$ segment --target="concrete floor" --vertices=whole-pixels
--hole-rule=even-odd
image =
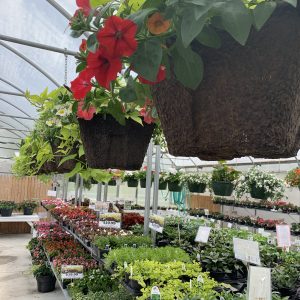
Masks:
[[[28,242],[31,238],[31,234],[23,234],[1,235],[0,233],[0,300],[7,300],[15,299],[24,300],[31,300],[35,299],[48,300],[64,300],[64,296],[58,286],[58,284],[55,291],[48,293],[38,293],[36,281],[30,272],[31,268],[31,258],[26,246]]]

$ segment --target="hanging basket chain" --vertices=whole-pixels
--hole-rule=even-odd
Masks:
[[[67,48],[64,48],[65,63],[65,67],[64,80],[64,84],[67,85],[67,80],[68,80],[67,76],[68,70],[68,56],[66,50],[67,52]]]

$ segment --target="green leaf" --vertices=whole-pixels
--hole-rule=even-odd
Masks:
[[[131,20],[135,23],[140,27],[144,24],[146,17],[148,17],[148,15],[156,11],[158,9],[154,8],[146,8],[148,9],[143,9],[138,11],[135,13],[130,15],[129,18]]]
[[[87,40],[87,49],[92,52],[96,52],[96,51],[98,47],[98,41],[96,33],[94,33],[90,35]]]
[[[238,42],[244,46],[249,35],[252,24],[252,18],[249,11],[241,0],[232,0],[225,3],[227,4],[220,6],[219,10],[221,14],[221,18],[224,29]]]
[[[295,7],[297,7],[297,0],[283,0],[283,1],[288,3]]]
[[[148,39],[142,43],[138,46],[138,50],[136,52],[131,58],[132,65],[135,72],[136,72],[144,78],[151,81],[155,81],[157,76],[158,70],[161,63],[162,57],[162,51],[161,44],[159,39]]]
[[[79,157],[81,157],[85,154],[84,150],[83,145],[80,145],[78,152]]]
[[[135,89],[135,83],[132,77],[129,77],[126,87],[120,89],[119,94],[121,100],[128,103],[133,102],[137,100],[137,97]]]
[[[143,123],[141,117],[132,115],[129,117],[134,120],[136,122],[142,125],[143,125]]]
[[[105,4],[111,1],[112,0],[90,0],[90,4],[92,8],[96,8]]]
[[[67,174],[68,179],[69,178],[75,175],[81,171],[83,167],[81,163],[82,162],[77,162],[73,170]]]
[[[76,68],[76,73],[80,73],[82,71],[86,68],[86,63],[84,62],[82,62],[78,64]]]
[[[124,126],[126,124],[125,117],[125,116],[122,110],[122,106],[120,102],[114,102],[110,101],[107,108],[108,113],[112,115],[120,124]]]
[[[181,25],[181,34],[182,40],[184,47],[188,47],[190,44],[194,39],[202,30],[205,24],[206,20],[206,14],[202,15],[197,21],[195,18],[194,13],[194,9],[192,8],[187,8],[184,12]]]
[[[146,98],[150,98],[152,97],[150,89],[150,86],[145,84],[136,83],[135,85],[135,89],[137,97],[137,99],[136,103],[141,106],[143,106],[145,102]]]
[[[77,154],[74,154],[66,156],[59,162],[59,166],[60,166],[65,162],[76,158]]]
[[[257,30],[260,30],[268,19],[269,19],[275,9],[277,5],[276,2],[265,2],[258,4],[253,11],[253,13],[254,23]]]
[[[205,26],[201,32],[197,37],[196,39],[202,44],[209,47],[218,49],[221,45],[221,40],[219,36],[215,30],[211,27],[207,26]]]
[[[203,78],[203,62],[201,57],[197,54],[190,48],[176,47],[173,52],[174,64],[174,71],[177,79],[185,86],[194,90],[198,87]]]

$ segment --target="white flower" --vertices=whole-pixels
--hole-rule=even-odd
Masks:
[[[46,123],[47,126],[52,127],[53,126],[55,122],[54,123],[53,119],[49,119],[51,120],[47,120]]]
[[[67,113],[68,113],[66,109],[62,108],[57,111],[56,115],[63,117],[67,115]]]

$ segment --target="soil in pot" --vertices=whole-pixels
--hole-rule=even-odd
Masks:
[[[213,181],[212,184],[212,188],[215,195],[222,196],[231,196],[234,187],[232,183],[231,182]]]
[[[53,276],[40,276],[36,278],[37,282],[37,288],[40,293],[45,293],[50,292],[54,290],[55,290],[56,278]]]
[[[34,210],[35,209],[33,209],[29,207],[24,207],[23,210],[24,215],[32,215]]]
[[[248,156],[270,158],[282,158],[295,156],[300,148],[300,16],[298,10],[289,5],[279,5],[259,32],[252,28],[249,38],[245,46],[240,45],[227,32],[217,32],[222,40],[222,46],[217,50],[194,43],[193,50],[200,53],[204,64],[204,78],[196,90],[186,88],[174,78],[167,79],[152,87],[155,104],[167,142],[170,154],[177,156],[192,156],[207,160],[229,160],[237,157]]]
[[[4,217],[10,217],[12,215],[13,209],[11,208],[2,208],[1,211],[1,216]]]
[[[180,183],[174,182],[168,182],[168,188],[170,192],[181,192],[182,188],[182,185],[178,184]]]
[[[196,183],[189,183],[188,186],[190,192],[193,193],[204,193],[206,188],[206,184]]]
[[[159,190],[166,190],[167,188],[167,182],[160,182],[159,185]]]
[[[252,198],[258,199],[267,200],[268,196],[268,194],[264,188],[262,187],[257,187],[256,185],[252,185],[250,188],[250,194]]]
[[[130,187],[137,187],[138,185],[138,180],[133,179],[129,179],[127,182],[127,186]]]
[[[124,126],[120,125],[111,115],[95,115],[92,120],[88,121],[82,119],[78,119],[80,128],[80,132],[85,152],[86,157],[89,167],[94,168],[106,169],[110,168],[132,170],[136,170],[140,169],[144,159],[146,151],[154,129],[154,125],[143,124],[143,126],[132,120],[126,120],[126,125]]]

